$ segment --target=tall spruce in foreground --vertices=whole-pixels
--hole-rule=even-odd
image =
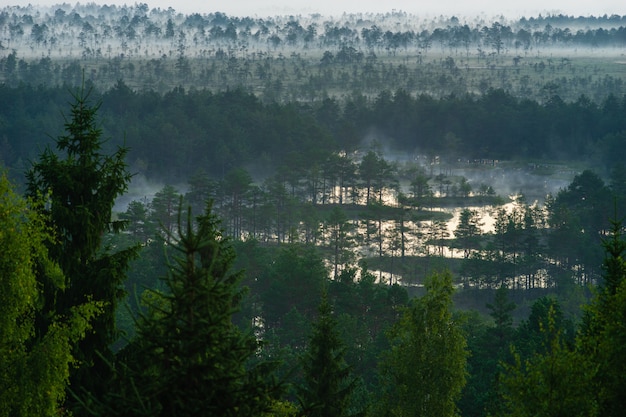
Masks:
[[[240,283],[243,273],[230,271],[236,255],[229,241],[218,227],[220,222],[212,212],[212,205],[208,204],[204,214],[193,221],[190,208],[185,222],[179,218],[178,224],[168,236],[167,248],[175,253],[164,281],[166,291],[148,290],[144,295],[148,311],[137,321],[137,336],[119,355],[117,366],[118,377],[102,407],[95,414],[105,416],[175,416],[179,417],[224,416],[258,416],[271,409],[273,400],[279,394],[280,386],[271,375],[272,366],[268,362],[251,365],[260,346],[253,333],[243,331],[233,323],[232,316],[238,309],[243,293]]]
[[[351,377],[351,369],[346,363],[344,358],[345,350],[337,328],[337,321],[333,316],[326,292],[324,290],[318,311],[319,315],[314,325],[307,352],[303,358],[304,378],[305,385],[301,388],[300,397],[303,415],[314,417],[339,417],[351,415],[349,411],[350,397],[355,387],[356,380]]]
[[[0,249],[0,416],[43,417],[60,416],[65,396],[70,370],[74,362],[72,347],[84,334],[89,327],[89,322],[98,312],[98,303],[90,302],[74,307],[64,316],[53,315],[47,328],[35,335],[35,314],[41,311],[39,301],[41,289],[37,281],[36,270],[45,270],[51,279],[50,284],[60,286],[63,282],[62,273],[56,264],[49,259],[45,243],[53,240],[50,228],[46,225],[43,217],[29,207],[26,200],[17,195],[4,174],[0,172]]]
[[[110,156],[102,152],[103,143],[102,130],[98,128],[96,118],[100,104],[89,104],[91,90],[82,89],[72,95],[74,100],[70,108],[70,116],[64,124],[66,133],[56,139],[57,154],[49,148],[45,149],[27,173],[27,194],[33,198],[45,198],[45,203],[39,207],[48,219],[57,239],[47,245],[50,258],[60,266],[66,280],[61,286],[53,285],[52,279],[42,270],[39,279],[43,292],[43,309],[37,317],[36,332],[41,337],[50,324],[50,317],[67,315],[74,308],[91,301],[102,303],[104,311],[95,318],[92,324],[93,331],[88,333],[73,352],[81,366],[72,379],[73,390],[98,390],[97,385],[105,386],[107,366],[100,359],[102,355],[111,357],[109,346],[117,337],[115,329],[115,310],[124,293],[122,285],[130,262],[139,250],[135,247],[114,251],[102,245],[103,235],[109,232],[120,232],[124,223],[112,221],[112,209],[116,198],[126,191],[131,178],[124,160],[128,148],[119,148]]]

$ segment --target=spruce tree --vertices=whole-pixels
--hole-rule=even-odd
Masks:
[[[579,349],[584,356],[590,359],[597,368],[594,377],[595,390],[599,407],[599,415],[606,416],[621,416],[626,408],[626,386],[624,382],[624,376],[626,372],[626,261],[624,257],[626,250],[626,242],[623,237],[623,225],[621,221],[613,220],[609,238],[603,241],[605,253],[603,280],[597,294],[585,311],[579,335]]]
[[[569,346],[558,323],[559,317],[558,304],[549,304],[545,326],[540,326],[542,345],[529,359],[523,360],[520,354],[512,348],[514,359],[512,364],[502,363],[503,371],[500,376],[501,382],[500,388],[504,405],[503,409],[498,411],[498,415],[516,417],[532,417],[537,416],[558,417],[562,416],[591,417],[597,415],[598,407],[591,389],[595,366],[583,355]]]
[[[622,236],[623,222],[614,220],[611,223],[611,229],[610,238],[603,241],[603,246],[605,250],[605,258],[603,264],[604,273],[603,274],[603,283],[601,287],[601,301],[606,301],[605,299],[616,295],[620,286],[626,279],[626,261],[623,259],[626,252],[626,242]]]
[[[495,292],[493,302],[486,304],[486,308],[490,311],[490,315],[493,320],[493,325],[489,326],[477,336],[472,331],[468,334],[474,337],[468,339],[471,353],[468,359],[468,378],[467,385],[464,389],[461,404],[462,415],[474,415],[471,409],[478,410],[483,414],[487,413],[495,416],[503,413],[503,402],[499,392],[501,383],[500,372],[501,363],[510,361],[510,346],[514,339],[515,329],[513,325],[513,318],[512,313],[516,308],[516,304],[509,299],[509,289],[502,284]]]
[[[346,350],[341,340],[337,327],[337,322],[333,315],[326,291],[324,290],[319,308],[319,316],[313,326],[313,330],[310,340],[308,350],[303,358],[304,378],[305,385],[300,388],[300,398],[303,414],[312,417],[340,417],[349,415],[350,397],[355,388],[356,380],[351,377],[351,368],[346,363],[344,357]]]
[[[508,297],[509,291],[507,287],[502,284],[495,292],[493,304],[489,303],[485,306],[490,310],[490,315],[493,319],[495,324],[493,331],[499,350],[500,349],[504,348],[506,343],[510,342],[510,339],[513,328],[513,317],[511,313],[515,310],[517,306],[514,302],[510,301]]]
[[[122,285],[129,263],[137,255],[138,247],[115,251],[103,246],[103,238],[107,232],[120,232],[124,223],[112,221],[112,211],[116,198],[125,192],[131,179],[124,161],[128,148],[118,148],[111,156],[102,152],[104,141],[96,120],[99,104],[90,104],[91,89],[83,88],[72,95],[74,100],[70,108],[70,116],[65,122],[65,133],[56,139],[57,153],[47,147],[27,173],[27,195],[34,198],[42,197],[46,200],[39,210],[45,215],[54,231],[57,240],[47,246],[50,258],[60,266],[65,278],[63,285],[57,287],[43,271],[38,278],[43,289],[43,309],[37,317],[36,330],[41,337],[50,324],[50,317],[67,315],[74,308],[91,301],[102,303],[103,311],[92,323],[93,328],[73,351],[82,366],[73,378],[74,390],[97,390],[96,385],[106,383],[106,365],[99,359],[103,356],[111,357],[109,346],[117,337],[115,329],[115,310],[124,293]]]
[[[243,331],[233,323],[232,316],[238,309],[243,293],[240,283],[243,273],[230,271],[236,255],[229,241],[218,227],[220,222],[212,212],[212,204],[208,204],[204,214],[193,221],[190,208],[184,222],[180,217],[177,225],[168,236],[167,249],[175,251],[164,281],[166,291],[149,290],[144,297],[148,310],[137,322],[137,336],[119,356],[117,365],[118,378],[102,408],[97,414],[111,416],[250,416],[258,416],[269,409],[281,386],[271,376],[271,365],[267,363],[250,364],[260,346],[254,335]]]

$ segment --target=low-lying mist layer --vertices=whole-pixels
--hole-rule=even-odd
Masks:
[[[129,7],[64,4],[54,8],[4,7],[0,12],[4,35],[1,80],[10,85],[26,82],[51,85],[79,85],[83,75],[101,88],[109,88],[121,79],[133,89],[166,92],[177,86],[223,91],[240,87],[268,101],[309,101],[342,96],[357,91],[374,96],[383,89],[394,90],[401,88],[412,94],[428,94],[435,97],[484,93],[491,88],[500,88],[520,98],[547,100],[555,92],[567,100],[576,100],[582,93],[599,102],[611,94],[623,95],[625,67],[622,48],[626,41],[625,21],[621,15],[577,17],[560,15],[514,18],[439,16],[435,18],[398,12],[381,14],[367,13],[337,16],[309,15],[282,15],[263,18],[230,16],[219,12],[201,15],[176,13],[172,10],[150,9],[145,3]]]

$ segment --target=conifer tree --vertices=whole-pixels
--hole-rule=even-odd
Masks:
[[[313,330],[310,340],[308,350],[303,358],[303,363],[305,384],[300,390],[302,406],[302,411],[305,415],[313,417],[340,417],[349,415],[350,397],[355,387],[356,380],[351,377],[351,369],[344,360],[345,350],[337,328],[337,322],[333,315],[326,291],[324,290],[319,308],[319,316],[313,326]]]
[[[212,204],[208,204],[204,214],[193,221],[190,208],[185,221],[179,220],[166,245],[175,252],[164,282],[166,288],[164,292],[149,290],[145,298],[148,305],[148,312],[137,321],[137,337],[119,356],[117,380],[102,408],[97,414],[111,416],[258,416],[270,409],[281,385],[272,378],[271,364],[265,362],[252,366],[251,361],[260,346],[253,334],[244,332],[233,323],[232,316],[237,311],[244,290],[239,286],[243,273],[230,271],[236,255],[228,239],[222,234],[217,217],[212,212]]]
[[[516,304],[508,299],[508,288],[502,284],[495,292],[493,304],[489,303],[485,306],[490,310],[490,314],[494,321],[495,326],[493,330],[494,335],[497,341],[498,348],[505,348],[504,343],[508,342],[510,338],[513,328],[513,317],[511,313],[516,309]]]
[[[349,235],[353,228],[353,226],[342,209],[338,206],[334,206],[324,224],[328,230],[329,236],[329,245],[332,251],[333,279],[339,278],[339,268],[341,264],[346,265],[353,257],[350,250],[354,245],[353,238]]]
[[[626,386],[624,382],[624,376],[626,372],[626,261],[624,257],[626,250],[626,242],[623,238],[623,225],[622,221],[612,220],[610,237],[603,241],[605,253],[603,280],[596,296],[586,309],[579,336],[579,348],[583,355],[591,360],[597,366],[594,378],[594,386],[599,407],[599,415],[612,417],[622,415],[626,406]]]
[[[478,337],[468,338],[468,344],[472,344],[471,354],[468,359],[468,366],[469,372],[467,385],[463,391],[462,403],[466,406],[470,404],[481,412],[496,416],[502,414],[503,404],[500,393],[501,378],[500,373],[501,363],[510,361],[510,346],[514,339],[515,329],[513,325],[513,317],[512,313],[516,308],[516,304],[509,299],[509,289],[503,285],[495,291],[493,302],[486,305],[494,324],[488,327]],[[465,414],[472,415],[467,409],[462,409]]]
[[[92,323],[93,331],[87,334],[74,351],[81,366],[73,381],[77,388],[91,390],[99,383],[104,383],[106,366],[99,359],[101,355],[110,356],[109,346],[117,337],[115,329],[115,310],[124,293],[122,285],[129,262],[137,255],[137,246],[115,252],[103,246],[102,239],[107,232],[120,232],[124,223],[112,221],[112,209],[116,199],[126,191],[131,178],[124,161],[128,148],[118,148],[111,156],[102,152],[104,141],[96,120],[99,104],[90,104],[91,89],[83,88],[74,94],[70,110],[71,115],[65,122],[66,133],[56,139],[57,154],[49,148],[45,149],[27,173],[27,194],[34,198],[43,196],[46,200],[39,210],[48,218],[57,240],[48,245],[49,257],[60,266],[65,278],[64,286],[54,286],[44,271],[38,277],[44,290],[42,312],[37,317],[36,330],[40,336],[50,324],[49,317],[66,315],[75,307],[90,301],[102,303],[104,310]]]
[[[587,358],[569,347],[557,325],[558,314],[555,304],[549,306],[546,326],[540,326],[543,337],[543,347],[528,359],[524,361],[517,352],[513,350],[514,364],[502,364],[504,371],[501,377],[501,388],[506,410],[499,410],[499,415],[515,417],[554,416],[591,417],[597,415],[597,405],[591,389],[594,366]]]

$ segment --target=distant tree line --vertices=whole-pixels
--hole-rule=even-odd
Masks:
[[[0,10],[0,32],[4,34],[0,48],[0,80],[13,87],[24,81],[36,85],[79,85],[83,71],[101,89],[109,88],[121,79],[134,88],[166,92],[177,86],[208,88],[215,92],[240,87],[261,96],[267,101],[317,100],[357,91],[376,95],[383,89],[400,89],[441,97],[451,94],[484,92],[489,88],[502,88],[521,98],[541,98],[543,86],[557,85],[563,98],[574,99],[583,92],[593,88],[595,101],[602,101],[609,93],[624,94],[624,87],[618,64],[611,62],[602,64],[612,68],[605,72],[579,57],[579,48],[591,52],[601,47],[617,52],[626,42],[626,29],[623,16],[577,17],[559,15],[524,18],[515,21],[478,19],[462,21],[455,16],[430,20],[402,13],[349,15],[338,18],[319,16],[232,17],[221,13],[183,15],[172,10],[151,9],[145,4],[119,7],[76,4],[50,9],[31,7],[6,7]],[[576,49],[577,53],[553,54],[557,48]]]
[[[565,102],[555,93],[543,104],[534,101],[517,99],[500,90],[492,90],[481,96],[454,96],[438,99],[423,95],[415,97],[402,90],[392,92],[384,91],[374,98],[358,95],[349,96],[343,101],[329,98],[317,103],[266,104],[251,94],[238,90],[219,93],[178,88],[162,95],[152,92],[135,92],[119,81],[115,87],[100,94],[103,134],[111,139],[105,146],[128,145],[131,170],[155,180],[163,179],[168,182],[185,181],[201,170],[216,180],[223,179],[230,170],[244,167],[257,179],[279,174],[298,189],[306,178],[310,187],[323,187],[321,181],[334,170],[335,180],[350,181],[350,173],[339,180],[341,167],[332,160],[343,152],[349,158],[357,150],[364,154],[373,147],[392,149],[407,158],[439,156],[449,161],[481,159],[510,160],[561,160],[585,162],[605,178],[621,162],[620,156],[624,150],[626,123],[626,97],[610,96],[598,105],[584,96],[573,102]],[[65,89],[23,86],[15,88],[0,85],[0,159],[13,172],[19,175],[27,161],[33,159],[38,149],[50,140],[41,131],[60,131],[57,114],[64,102]],[[343,183],[344,198],[348,198],[350,183]],[[309,191],[310,199],[315,200],[316,193]]]
[[[9,42],[27,39],[36,45],[52,49],[68,44],[71,38],[78,39],[77,54],[106,56],[112,53],[106,48],[115,41],[127,44],[123,48],[124,55],[138,54],[136,47],[152,41],[178,48],[180,44],[208,48],[204,53],[217,54],[220,47],[226,52],[231,49],[246,49],[260,45],[276,49],[299,47],[307,48],[344,45],[392,53],[400,49],[428,49],[437,45],[443,48],[462,49],[481,47],[499,54],[505,49],[526,50],[555,45],[562,46],[573,44],[592,47],[620,46],[626,41],[626,16],[613,15],[578,17],[559,14],[534,17],[523,17],[516,21],[497,20],[489,21],[482,18],[467,18],[465,22],[454,16],[429,20],[402,12],[379,14],[368,13],[347,15],[337,18],[319,15],[297,16],[237,17],[218,12],[206,14],[181,14],[172,9],[149,8],[144,2],[133,6],[97,5],[90,4],[62,5],[53,10],[34,7],[5,7],[0,10],[0,24],[9,37]],[[402,31],[397,30],[398,23],[416,28]]]

